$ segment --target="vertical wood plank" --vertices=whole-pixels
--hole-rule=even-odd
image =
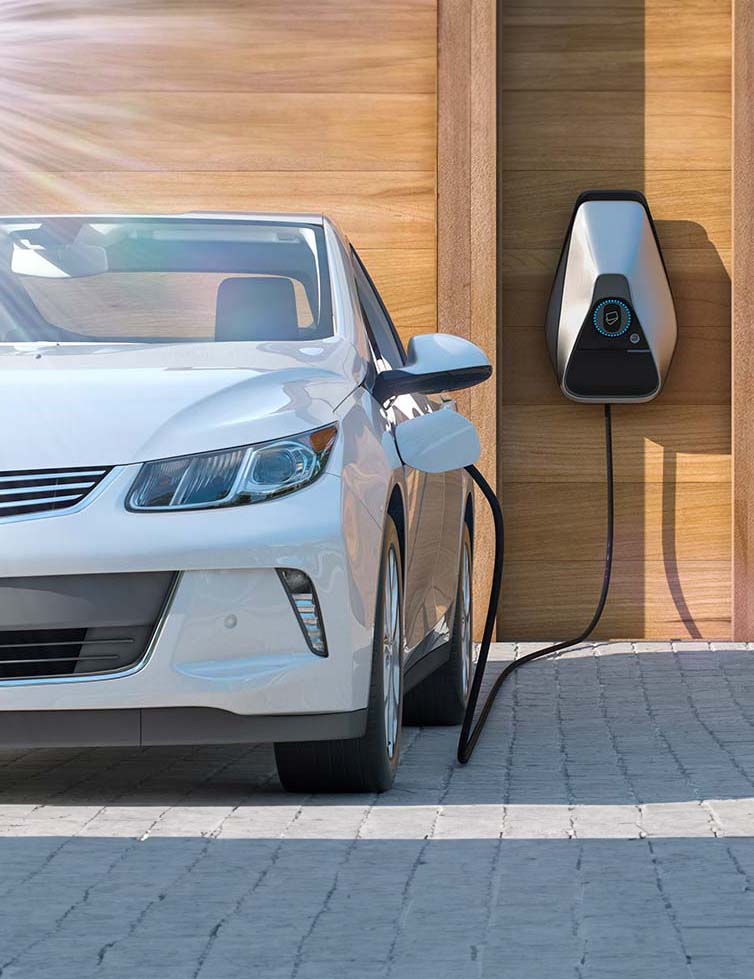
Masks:
[[[741,641],[754,640],[754,400],[751,395],[754,382],[754,328],[752,322],[754,303],[754,113],[751,108],[754,90],[754,0],[734,0],[733,20],[733,190],[732,400],[733,498],[733,639]]]
[[[484,349],[492,364],[497,367],[497,332],[496,309],[497,277],[496,231],[496,104],[497,82],[496,3],[492,0],[438,0],[438,199],[438,254],[437,265],[438,329],[465,337]],[[496,380],[458,395],[459,409],[473,419],[479,431],[483,452],[478,466],[493,487],[496,483],[497,411]],[[492,523],[483,504],[476,508],[475,595],[477,601],[476,634],[480,634],[490,581],[493,552]]]
[[[438,0],[437,141],[437,180],[438,326],[441,331],[449,331],[469,339],[471,310],[470,297],[471,245],[470,227],[471,119],[470,55],[471,15],[472,0]]]
[[[496,200],[497,170],[497,85],[496,50],[496,4],[491,0],[477,0],[472,5],[471,35],[470,176],[469,240],[470,244],[470,311],[469,338],[484,350],[496,369],[497,341],[497,215]],[[482,446],[481,469],[491,481],[495,474],[497,451],[497,413],[493,405],[493,396],[497,402],[494,386],[497,382],[497,369],[495,380],[469,391],[471,416],[478,427]]]

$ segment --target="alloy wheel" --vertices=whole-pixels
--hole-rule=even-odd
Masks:
[[[386,742],[388,757],[392,760],[396,751],[399,726],[401,682],[401,647],[402,639],[401,616],[401,600],[398,567],[398,560],[395,549],[391,547],[388,552],[385,570],[385,577],[383,589],[383,621],[382,625],[383,647],[383,675],[384,719]]]
[[[471,613],[472,584],[471,575],[471,561],[468,547],[464,544],[461,573],[461,590],[460,643],[462,662],[462,694],[464,701],[468,699],[473,669],[473,651]]]

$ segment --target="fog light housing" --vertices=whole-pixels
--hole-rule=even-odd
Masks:
[[[324,628],[320,609],[315,589],[311,580],[304,572],[296,569],[276,569],[310,650],[317,655],[324,657],[328,655]]]

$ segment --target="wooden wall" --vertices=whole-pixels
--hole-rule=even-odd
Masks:
[[[494,333],[489,208],[494,158],[487,141],[493,104],[493,0],[438,0],[416,0],[230,0],[151,3],[146,0],[16,3],[2,15],[0,77],[0,211],[54,210],[314,209],[332,213],[360,248],[405,337],[424,330],[441,325],[481,341],[499,359],[498,478],[507,513],[508,557],[501,633],[515,639],[561,637],[587,620],[600,586],[604,519],[602,435],[599,409],[569,404],[559,395],[545,354],[542,323],[551,278],[573,199],[583,188],[629,186],[644,190],[653,208],[678,302],[680,341],[667,388],[653,405],[615,410],[617,537],[615,582],[600,634],[633,637],[727,636],[730,631],[730,112],[730,9],[725,0],[500,0],[499,160],[501,197],[499,237],[502,331]],[[494,388],[468,401],[489,446],[495,443]],[[440,279],[438,275],[437,148],[439,152]],[[441,97],[437,103],[438,29]]]
[[[336,218],[362,252],[404,336],[436,327],[436,0],[244,0],[183,0],[151,3],[146,0],[21,0],[3,12],[0,33],[4,54],[0,62],[0,212],[46,211],[321,210]]]
[[[730,9],[724,0],[501,0],[501,73],[499,151],[501,202],[502,323],[499,479],[506,510],[508,538],[504,608],[499,627],[504,638],[560,639],[588,622],[600,588],[604,543],[604,456],[601,409],[569,403],[559,394],[544,347],[543,319],[550,284],[573,201],[582,189],[628,187],[645,191],[653,210],[677,302],[680,339],[667,387],[654,404],[614,409],[617,513],[614,585],[599,632],[602,637],[658,638],[727,637],[730,633],[731,585],[730,470]]]

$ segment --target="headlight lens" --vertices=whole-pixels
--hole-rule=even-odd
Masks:
[[[143,464],[126,502],[127,509],[137,511],[214,508],[256,503],[294,491],[314,481],[325,467],[337,434],[337,426],[331,425],[308,433],[280,440],[210,453],[171,458]]]

